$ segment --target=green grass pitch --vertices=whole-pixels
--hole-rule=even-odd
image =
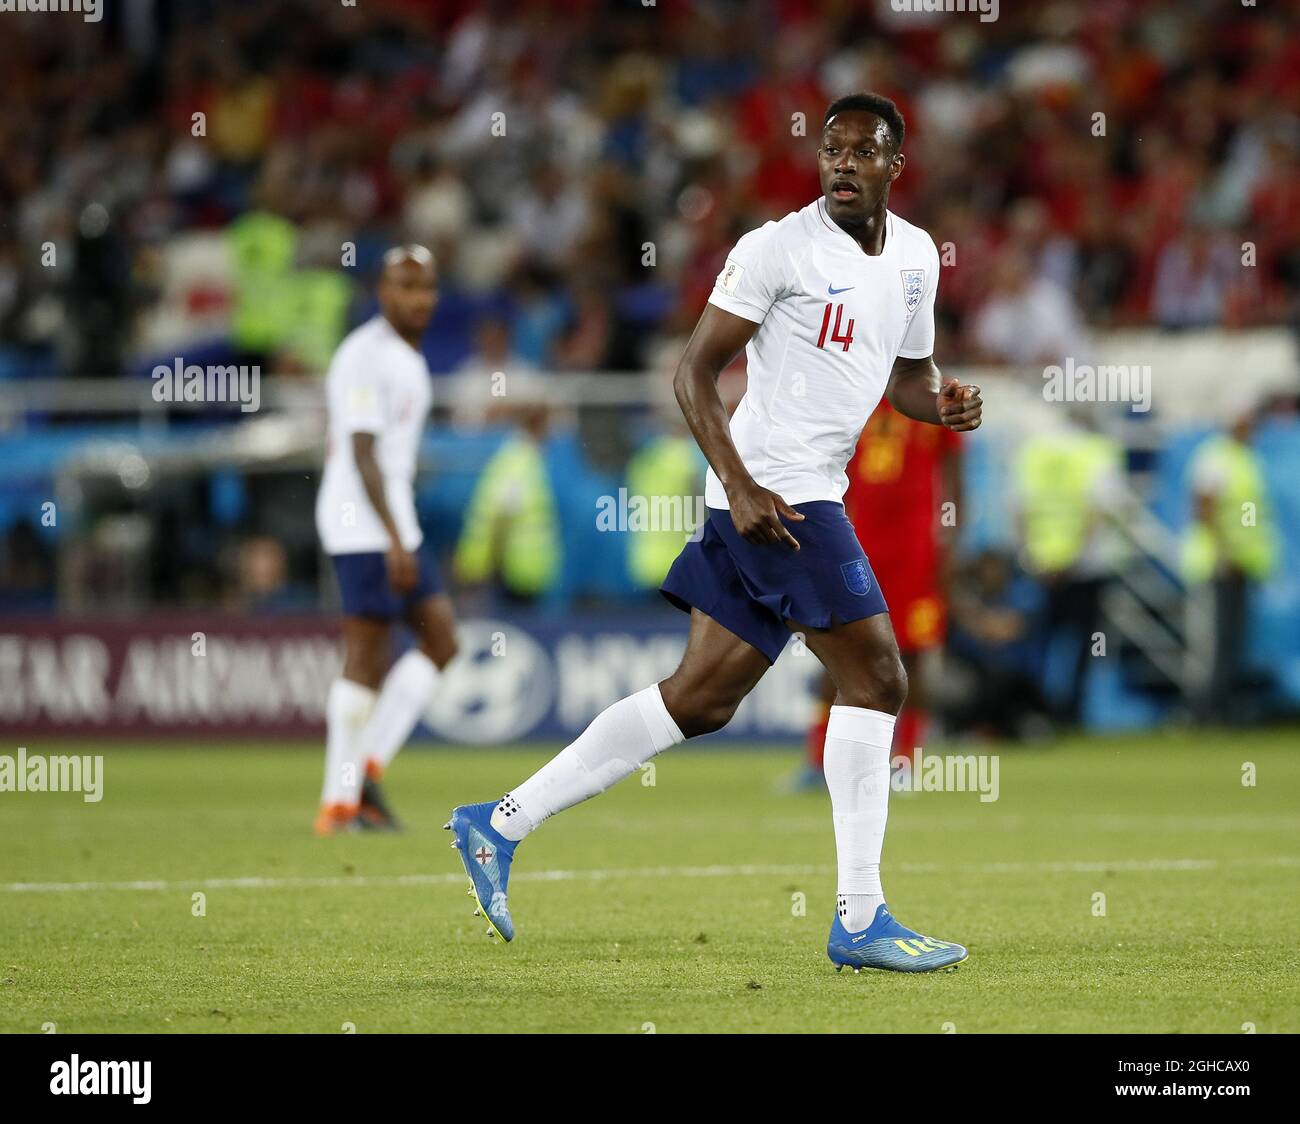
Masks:
[[[520,847],[510,894],[519,935],[509,947],[487,940],[442,825],[453,803],[494,798],[545,760],[551,749],[408,749],[394,764],[387,788],[408,832],[318,839],[310,833],[322,762],[314,746],[147,747],[26,743],[30,753],[105,753],[104,800],[88,805],[76,794],[0,793],[0,1031],[261,1031],[578,1031],[1231,1032],[1299,1031],[1300,740],[1294,731],[1174,734],[1067,741],[1047,749],[1000,751],[1000,800],[984,804],[972,793],[922,793],[893,798],[883,873],[891,907],[904,923],[972,950],[958,970],[930,975],[834,972],[824,954],[835,886],[828,798],[775,795],[773,783],[795,763],[791,753],[680,749],[659,757],[651,786],[640,775],[549,823]],[[1242,785],[1245,762],[1254,763],[1256,784]]]

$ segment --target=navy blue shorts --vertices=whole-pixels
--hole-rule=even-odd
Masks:
[[[389,620],[405,618],[409,610],[425,599],[440,592],[442,586],[436,563],[424,546],[414,552],[418,562],[418,574],[415,588],[403,595],[396,594],[389,584],[384,552],[373,552],[332,555],[345,615],[378,618]]]
[[[794,505],[805,521],[785,523],[802,548],[797,552],[782,544],[754,545],[745,540],[736,532],[729,510],[711,509],[701,537],[687,544],[670,569],[660,590],[679,610],[698,609],[763,653],[774,664],[791,635],[786,620],[820,630],[889,611],[865,554],[841,504],[829,500]]]

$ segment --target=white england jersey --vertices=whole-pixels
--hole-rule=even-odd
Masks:
[[[328,443],[324,470],[316,505],[316,524],[324,550],[330,555],[387,551],[391,545],[387,532],[371,504],[353,457],[352,438],[355,433],[375,434],[375,458],[384,481],[385,496],[405,550],[416,550],[422,540],[414,503],[414,486],[420,441],[432,401],[430,374],[424,356],[410,346],[381,314],[352,330],[337,349],[327,372]]]
[[[748,389],[731,419],[730,432],[742,460],[755,481],[792,504],[822,500],[841,501],[849,483],[845,471],[864,426],[883,395],[896,357],[925,358],[932,354],[939,257],[930,235],[888,211],[883,253],[871,257],[828,216],[822,199],[742,236],[730,254],[708,300],[717,307],[760,325],[747,346]],[[710,468],[706,478],[706,504],[714,509],[729,507],[722,484]]]

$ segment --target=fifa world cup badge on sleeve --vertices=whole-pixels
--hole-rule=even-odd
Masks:
[[[723,292],[733,293],[745,271],[744,267],[729,258],[717,280],[717,285]]]

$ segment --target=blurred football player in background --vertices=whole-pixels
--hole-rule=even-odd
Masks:
[[[325,779],[315,829],[321,836],[361,827],[397,829],[397,822],[383,799],[379,781],[430,700],[437,675],[456,653],[454,615],[431,556],[425,550],[413,498],[420,438],[432,403],[431,377],[419,343],[437,302],[437,276],[433,255],[423,246],[397,246],[385,255],[378,293],[380,313],[346,336],[329,366],[326,382],[329,428],[325,467],[315,510],[321,544],[334,563],[343,607],[344,668],[328,694]],[[401,620],[414,634],[418,642],[390,667],[392,622]]]

